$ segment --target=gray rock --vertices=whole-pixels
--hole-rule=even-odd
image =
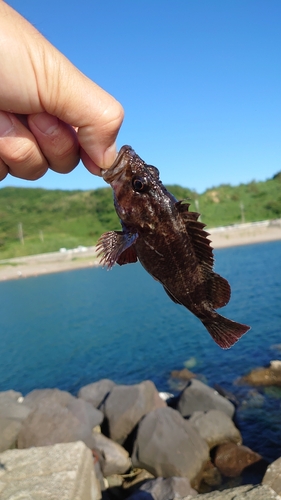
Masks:
[[[56,389],[52,390],[33,391],[26,399],[33,410],[23,424],[18,437],[18,448],[28,448],[32,446],[42,446],[51,444],[81,440],[90,447],[92,443],[92,428],[101,423],[103,419],[103,414],[89,403],[81,399],[79,400],[68,393]]]
[[[185,497],[193,498],[197,495],[197,491],[192,488],[188,478],[180,477],[174,477],[164,478],[160,477],[155,479],[150,480],[141,485],[140,489],[135,491],[132,495],[129,496],[127,500],[149,500],[149,498],[152,500],[168,500]]]
[[[0,392],[0,406],[2,402],[2,398],[7,398],[7,397],[12,400],[17,401],[22,398],[22,393],[12,390],[8,390],[6,391]]]
[[[11,390],[11,391],[0,392],[0,418],[6,418],[15,420],[22,421],[26,419],[30,413],[30,409],[26,402],[21,402],[17,401],[23,396],[21,394]]]
[[[21,422],[17,420],[14,420],[0,417],[0,453],[16,446],[18,435],[22,426]]]
[[[101,496],[99,485],[95,476],[93,465],[92,455],[89,449],[81,442],[61,444],[39,448],[33,448],[26,450],[10,450],[6,451],[0,455],[0,461],[1,465],[0,474],[0,496],[1,500],[16,500],[20,499],[41,500],[100,500]]]
[[[132,457],[133,466],[143,468],[149,471],[156,477],[186,477],[191,481],[195,480],[201,472],[209,458],[209,451],[208,446],[191,424],[183,418],[176,410],[167,407],[157,409],[147,414],[139,424],[137,436],[134,446]]]
[[[100,463],[102,472],[105,477],[115,474],[122,474],[126,473],[131,466],[131,460],[128,453],[122,446],[101,434],[94,432],[93,435],[93,440],[92,449],[98,453]]]
[[[267,469],[264,477],[262,481],[262,484],[271,487],[277,494],[281,496],[281,457],[269,465]]]
[[[50,404],[58,404],[64,407],[66,407],[69,402],[74,398],[69,392],[60,390],[55,388],[56,389],[36,389],[27,394],[24,400],[25,404],[29,406],[29,407],[33,409],[39,405],[43,400],[44,404],[47,400]]]
[[[146,482],[140,487],[140,491],[145,491],[151,494],[152,498],[155,500],[167,500],[189,496],[193,497],[197,495],[197,491],[191,487],[189,479],[185,477],[171,477],[167,478],[159,477],[160,478],[153,479]],[[132,496],[128,498],[132,498]]]
[[[233,417],[235,409],[233,404],[222,396],[216,391],[210,387],[198,380],[192,379],[180,396],[177,408],[183,417],[189,417],[196,411],[207,411],[213,409],[219,410],[227,414],[231,418]]]
[[[139,384],[131,385],[116,385],[112,390],[105,402],[104,412],[109,424],[109,437],[120,444],[123,444],[128,436],[145,414],[155,409],[166,407],[166,403],[161,399],[154,383],[148,380]]]
[[[31,411],[31,409],[21,402],[23,400],[21,393],[11,390],[0,393],[0,452],[4,451],[10,448],[14,448],[16,445],[18,435],[22,426],[22,422],[27,418]]]
[[[222,491],[214,491],[210,493],[198,495],[198,500],[280,500],[280,498],[270,487],[257,485],[258,486],[248,485],[244,485],[236,488],[226,489]],[[190,500],[189,498],[184,500]]]
[[[81,388],[78,393],[78,398],[81,398],[89,402],[96,408],[103,410],[103,405],[105,400],[108,396],[111,391],[116,384],[112,380],[108,379],[102,379],[102,380],[87,385]]]
[[[200,435],[208,444],[210,449],[217,445],[231,441],[237,444],[242,444],[242,437],[239,431],[235,426],[231,418],[224,412],[217,410],[210,410],[207,412],[194,412],[189,421],[196,429]]]

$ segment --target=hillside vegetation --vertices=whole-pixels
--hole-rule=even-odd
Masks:
[[[56,251],[62,247],[73,248],[80,245],[87,246],[94,245],[99,237],[104,231],[119,229],[120,224],[114,209],[111,188],[107,187],[90,191],[74,191],[48,190],[33,188],[0,188],[0,259]],[[264,182],[253,181],[248,184],[242,184],[238,186],[222,185],[207,190],[200,195],[195,192],[177,185],[166,187],[179,199],[187,199],[191,204],[190,210],[199,211],[201,215],[201,220],[210,227],[277,218],[281,218],[281,171],[271,179]]]

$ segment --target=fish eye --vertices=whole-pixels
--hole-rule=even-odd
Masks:
[[[146,185],[145,180],[139,177],[135,177],[132,181],[132,185],[134,190],[137,192],[141,192],[145,191]]]

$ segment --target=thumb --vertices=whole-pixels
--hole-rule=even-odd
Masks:
[[[65,122],[73,126],[78,128],[77,133],[81,148],[85,151],[94,164],[101,168],[107,168],[114,162],[116,155],[116,138],[123,120],[124,113],[121,104],[117,101],[109,94],[84,75],[76,68],[61,54],[55,49],[56,64],[54,65],[52,61],[48,63],[53,69],[43,73],[51,76],[52,82],[45,81],[44,89],[40,98],[46,111],[56,116]],[[86,165],[91,171],[91,166]],[[56,68],[56,72],[54,73],[54,67]],[[51,86],[51,93],[49,90]]]

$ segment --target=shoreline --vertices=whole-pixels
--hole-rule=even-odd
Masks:
[[[96,267],[100,265],[97,258],[95,246],[90,247],[79,247],[75,249],[43,254],[10,259],[0,261],[0,281],[5,281],[30,277],[35,277],[40,275],[68,271],[90,267]],[[281,240],[281,218],[274,221],[265,221],[206,229],[210,234],[209,238],[212,242],[212,246],[214,250],[222,248]]]

